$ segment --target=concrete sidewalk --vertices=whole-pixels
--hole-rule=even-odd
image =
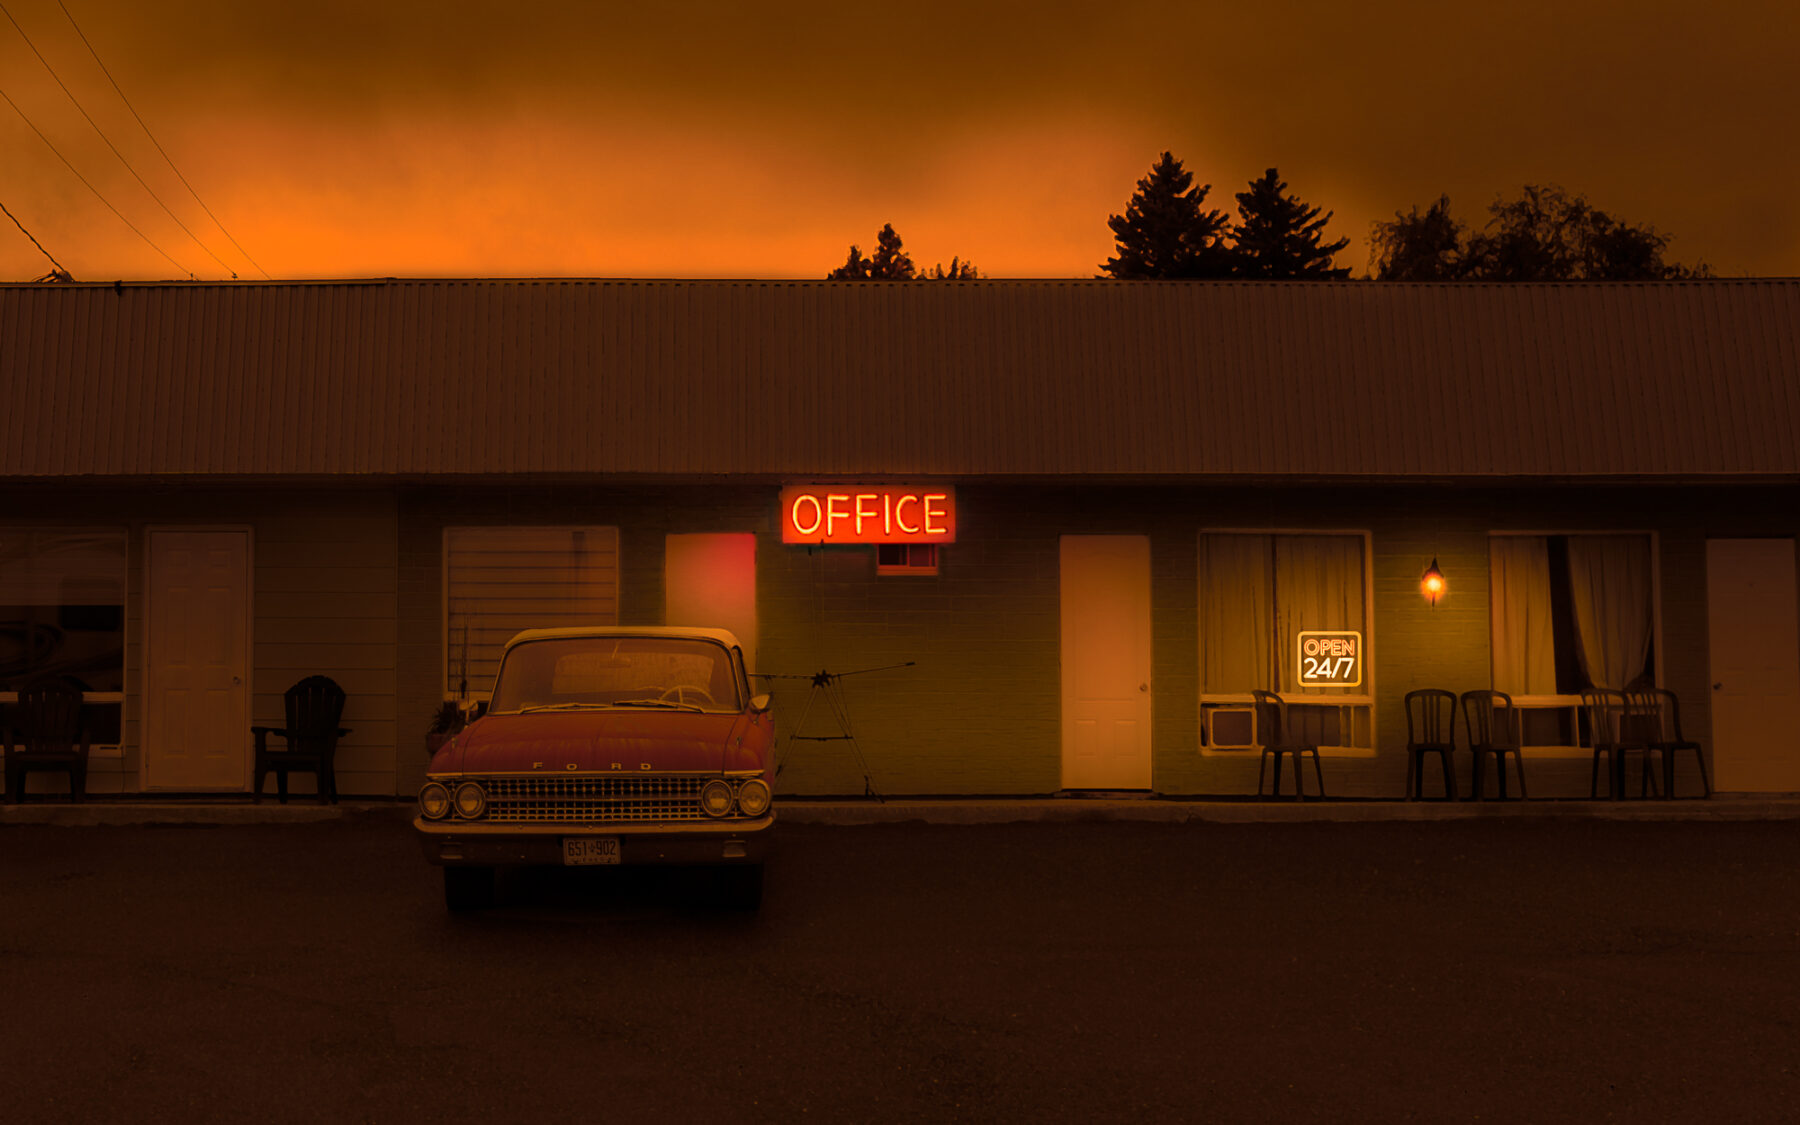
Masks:
[[[1153,798],[971,798],[855,800],[791,798],[777,801],[778,818],[789,823],[840,825],[913,822],[959,824],[1122,821],[1172,823],[1252,823],[1446,821],[1486,818],[1586,819],[1653,821],[1743,821],[1800,820],[1800,796],[1745,796],[1695,800],[1558,800],[1477,802],[1321,800],[1204,800]],[[17,805],[0,804],[0,826],[23,824],[79,826],[288,824],[362,818],[411,818],[414,806],[410,800],[355,800],[333,805],[230,802],[211,800],[89,799],[77,804],[38,799]]]

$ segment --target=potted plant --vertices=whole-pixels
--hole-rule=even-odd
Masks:
[[[433,715],[427,730],[425,740],[428,756],[433,756],[448,741],[466,725],[465,713],[460,705],[453,701],[444,701]]]

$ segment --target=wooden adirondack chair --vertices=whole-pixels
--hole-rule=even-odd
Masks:
[[[4,736],[5,779],[7,799],[11,803],[21,802],[27,773],[31,771],[63,771],[69,775],[71,801],[79,801],[83,795],[91,738],[82,717],[83,692],[58,680],[25,687],[19,694]]]
[[[267,772],[275,772],[280,803],[287,801],[287,773],[294,771],[314,773],[318,781],[318,793],[321,803],[337,801],[334,768],[334,758],[338,739],[351,731],[339,726],[346,698],[343,689],[328,676],[314,675],[297,682],[285,694],[286,725],[280,728],[252,726],[255,743],[254,775],[255,787],[253,800],[260,801]],[[269,746],[269,735],[280,736],[286,748],[274,749]]]

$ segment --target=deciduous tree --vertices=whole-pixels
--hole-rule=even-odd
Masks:
[[[1413,281],[1453,281],[1465,277],[1469,266],[1466,255],[1467,229],[1450,215],[1448,195],[1443,195],[1421,215],[1416,205],[1405,213],[1396,212],[1393,222],[1374,222],[1371,237],[1371,276],[1378,280]]]
[[[1489,220],[1479,232],[1470,232],[1449,217],[1447,197],[1443,197],[1423,215],[1396,213],[1395,221],[1375,223],[1372,233],[1372,276],[1386,280],[1425,280],[1472,279],[1500,281],[1657,280],[1711,276],[1711,270],[1701,262],[1691,267],[1663,259],[1669,239],[1651,227],[1629,224],[1554,185],[1525,185],[1515,199],[1498,199],[1489,208]]]

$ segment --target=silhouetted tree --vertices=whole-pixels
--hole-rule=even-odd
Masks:
[[[869,276],[870,280],[910,280],[916,276],[916,270],[910,257],[904,251],[901,238],[890,224],[885,224],[878,235],[876,250],[870,260]]]
[[[971,280],[978,279],[982,276],[973,263],[954,256],[948,268],[940,263],[936,264],[928,271],[922,271],[916,276],[923,280]]]
[[[1372,223],[1371,244],[1371,276],[1379,280],[1414,281],[1446,281],[1462,279],[1468,271],[1466,248],[1468,233],[1465,227],[1450,216],[1448,196],[1444,194],[1421,215],[1415,204],[1408,213],[1396,212],[1394,221]]]
[[[1651,227],[1628,224],[1553,185],[1525,185],[1516,199],[1495,201],[1489,208],[1490,219],[1480,232],[1470,234],[1448,217],[1448,198],[1442,198],[1424,216],[1396,214],[1395,222],[1375,224],[1372,236],[1372,275],[1388,280],[1442,280],[1444,275],[1432,276],[1426,249],[1437,247],[1440,259],[1457,265],[1450,277],[1502,281],[1606,280],[1656,280],[1711,276],[1704,262],[1691,267],[1663,260],[1668,239]]]
[[[947,270],[940,262],[928,271],[918,270],[903,247],[903,241],[891,224],[885,224],[878,234],[875,254],[865,259],[857,245],[851,246],[845,263],[825,276],[829,280],[970,280],[981,276],[972,263],[954,256]]]
[[[1171,153],[1165,150],[1146,178],[1140,179],[1123,215],[1112,215],[1107,222],[1116,239],[1117,253],[1100,267],[1104,276],[1123,280],[1217,278],[1230,277],[1232,257],[1224,242],[1229,227],[1223,211],[1201,209],[1211,185],[1191,186],[1193,177]]]
[[[826,275],[826,279],[839,280],[868,280],[870,263],[862,254],[858,245],[852,244],[845,263]]]
[[[1232,256],[1235,276],[1260,280],[1313,279],[1339,279],[1347,277],[1350,269],[1333,267],[1333,256],[1349,244],[1347,237],[1328,244],[1321,244],[1322,233],[1333,213],[1307,206],[1295,196],[1284,194],[1287,184],[1279,179],[1276,168],[1268,168],[1263,177],[1251,182],[1247,191],[1235,194],[1240,219],[1235,228]]]

